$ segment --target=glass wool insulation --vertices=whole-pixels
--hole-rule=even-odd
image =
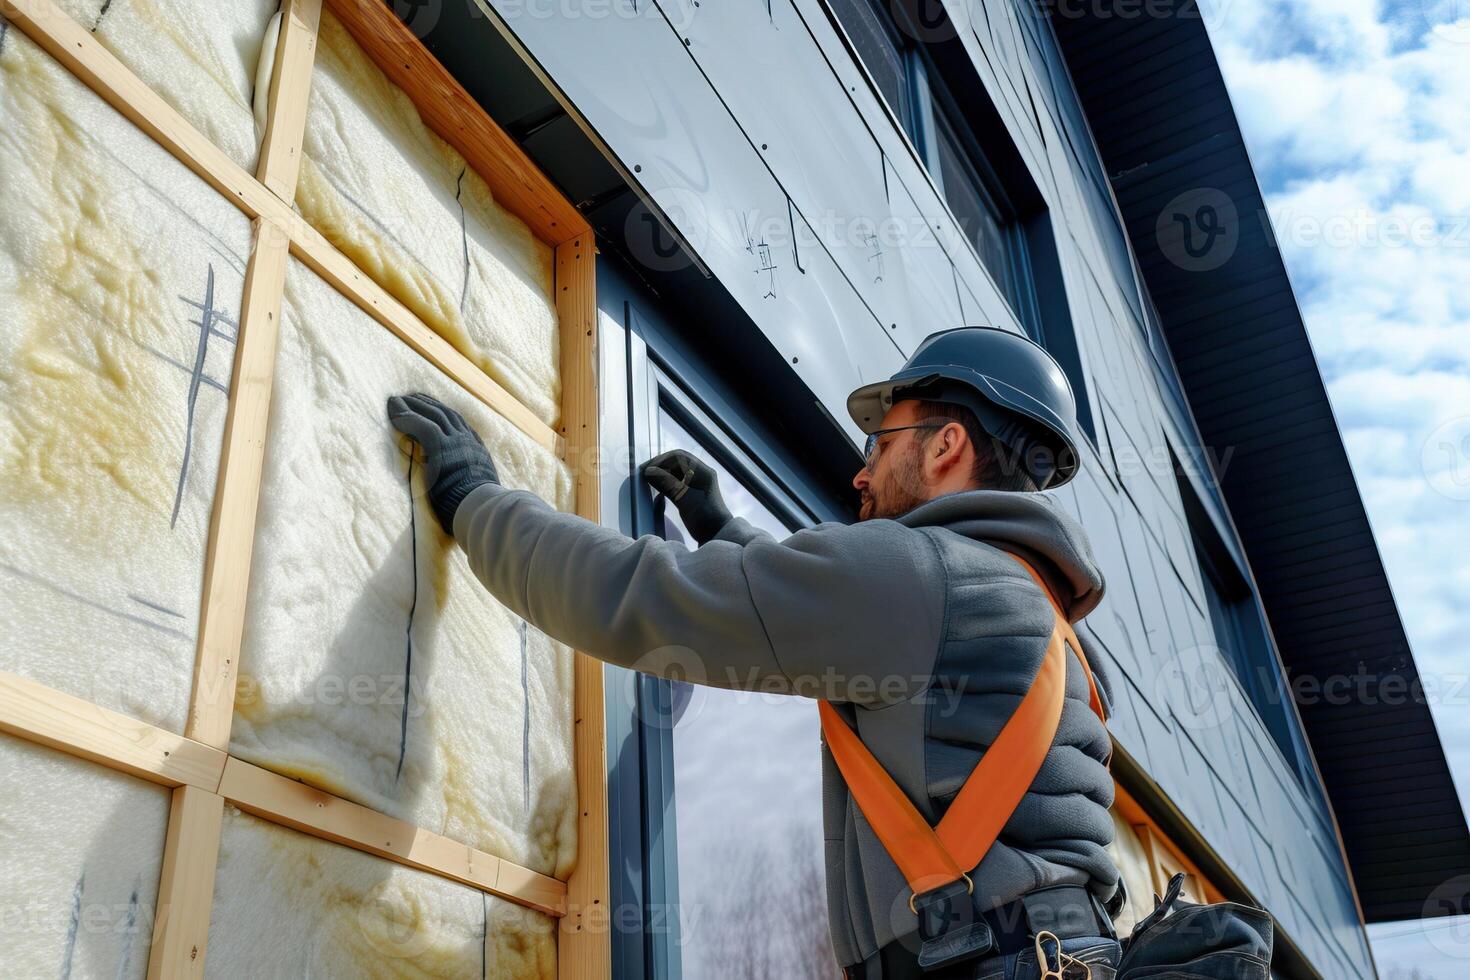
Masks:
[[[384,76],[330,12],[323,10],[295,205],[305,219],[399,300],[550,425],[558,420],[560,399],[558,321],[552,295],[552,251],[526,225],[495,202],[487,186],[458,153],[425,126],[410,99]]]
[[[0,21],[0,579],[0,613],[9,628],[0,667],[173,730],[182,730],[192,672],[202,570],[250,231],[248,220],[9,26]],[[422,472],[410,472],[407,446],[388,429],[382,403],[390,392],[429,390],[467,414],[491,446],[505,480],[568,507],[572,482],[563,464],[474,400],[294,261],[288,275],[232,752],[546,873],[566,873],[575,855],[571,733],[571,653],[506,612],[479,587],[422,498]],[[419,315],[548,421],[555,421],[560,396],[550,249],[495,203],[483,183],[417,116],[326,13],[298,208]],[[242,957],[279,956],[284,920],[329,922],[333,907],[389,908],[393,936],[411,919],[439,958],[399,957],[407,965],[463,963],[490,976],[543,976],[555,971],[550,919],[425,874],[229,813],[217,885],[210,967],[263,974]],[[199,0],[64,1],[63,6],[183,115],[248,170],[258,154],[253,85],[274,3],[206,4]],[[60,755],[78,787],[61,800],[126,830],[152,902],[168,792]],[[106,828],[82,843],[56,832],[42,807],[8,815],[7,840],[36,856],[27,872],[51,893],[69,895]],[[382,957],[359,913],[352,929],[303,934],[297,965]],[[74,960],[75,976],[141,976],[146,950],[117,960]]]
[[[555,919],[451,881],[270,824],[226,805],[205,973],[209,978],[276,977],[482,977],[488,980],[550,980],[556,976]]]
[[[169,805],[169,790],[27,742],[0,735],[0,873],[0,957],[5,977],[142,978],[146,972]]]
[[[0,620],[5,626],[0,668],[174,731],[183,731],[193,671],[204,558],[234,354],[234,339],[251,234],[248,220],[12,27],[0,42]]]
[[[563,509],[571,503],[571,476],[561,461],[463,391],[294,259],[288,271],[231,749],[242,758],[547,874],[568,870],[574,854],[575,797],[572,776],[572,654],[495,602],[473,576],[463,553],[441,529],[424,494],[423,467],[414,463],[407,440],[387,425],[385,402],[389,395],[425,391],[464,414],[488,444],[504,485],[531,490]]]
[[[259,139],[252,108],[257,70],[268,25],[279,6],[278,0],[57,0],[58,5],[88,30],[131,71],[247,172],[253,173],[258,159]]]

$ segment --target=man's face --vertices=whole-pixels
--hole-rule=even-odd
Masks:
[[[861,494],[860,521],[899,517],[930,498],[922,463],[922,447],[925,437],[932,434],[933,429],[906,429],[879,435],[872,455],[853,480],[853,485]],[[899,401],[885,414],[880,430],[917,424],[922,421],[917,415],[918,403],[914,401]]]

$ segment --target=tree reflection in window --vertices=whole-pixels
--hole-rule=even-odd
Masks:
[[[826,911],[821,813],[819,724],[814,702],[805,698],[704,688],[675,681],[673,747],[682,973],[689,980],[764,980],[771,977],[813,980],[841,977],[831,950]],[[738,478],[717,462],[707,448],[666,412],[660,412],[658,452],[686,448],[719,470],[722,496],[732,512],[780,539],[791,532]],[[694,545],[672,505],[665,510],[666,536]]]

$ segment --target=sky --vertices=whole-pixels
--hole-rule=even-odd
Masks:
[[[1431,706],[1463,803],[1470,803],[1470,506],[1470,0],[1218,0],[1201,4],[1223,71],[1421,674],[1440,688]],[[1444,980],[1470,975],[1470,917],[1372,927],[1369,934],[1384,977],[1419,975]]]

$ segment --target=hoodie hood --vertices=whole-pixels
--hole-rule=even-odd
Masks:
[[[1074,622],[1089,614],[1102,600],[1105,584],[1082,527],[1061,506],[1056,497],[1048,493],[1027,493],[1010,491],[978,490],[948,494],[928,501],[895,520],[908,527],[939,527],[1018,555],[1032,562],[1052,586],[1059,600],[1065,605],[1068,619]]]

